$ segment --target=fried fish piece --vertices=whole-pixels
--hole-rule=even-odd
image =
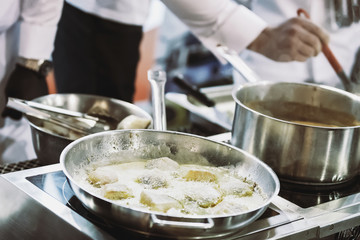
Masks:
[[[196,202],[197,205],[203,208],[207,208],[216,206],[222,199],[222,195],[220,191],[217,189],[217,185],[215,184],[210,183],[206,182],[193,182],[186,184],[187,188],[184,188],[184,192],[185,198],[187,201]]]
[[[160,193],[147,190],[145,190],[141,192],[140,197],[140,203],[150,207],[151,210],[158,211],[166,213],[168,210],[172,208],[177,209],[181,209],[182,205],[175,199],[165,194]]]
[[[219,181],[219,185],[221,189],[225,195],[235,195],[239,197],[241,197],[252,196],[254,191],[254,186],[240,179],[233,177],[226,177],[228,178],[224,178]]]
[[[171,171],[176,170],[179,168],[179,164],[175,161],[171,159],[168,157],[163,157],[159,158],[153,159],[147,161],[145,165],[145,168],[148,169],[155,169],[155,168],[160,170]]]
[[[138,177],[136,180],[136,182],[143,184],[145,188],[155,189],[167,187],[168,185],[168,183],[166,177],[160,175],[155,173],[156,172],[146,172]]]
[[[214,174],[206,170],[198,169],[190,169],[184,177],[187,181],[197,181],[212,182],[216,182],[217,180],[217,176]]]
[[[88,181],[93,185],[96,187],[101,187],[99,186],[103,185],[116,182],[118,179],[117,173],[107,166],[108,167],[100,167],[88,173]]]
[[[109,184],[108,184],[104,186],[104,190],[105,192],[104,197],[109,199],[112,200],[121,200],[131,198],[135,197],[134,196],[131,190],[126,185],[116,182],[117,183]]]
[[[248,206],[247,206],[238,198],[225,197],[221,202],[211,209],[211,213],[214,214],[232,214],[242,212],[249,210]]]

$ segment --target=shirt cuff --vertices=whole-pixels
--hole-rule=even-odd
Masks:
[[[212,35],[208,36],[198,36],[201,42],[218,57],[219,57],[216,52],[216,46],[220,44],[224,45],[233,50],[240,52],[244,50],[251,42],[255,40],[258,35],[269,25],[258,16],[244,6],[240,5],[235,8],[229,14],[226,20],[214,31]]]
[[[51,59],[51,54],[53,50],[54,46],[54,42],[57,28],[56,26],[43,26],[35,25],[30,23],[22,22],[20,25],[19,51],[19,55],[25,58],[38,59]]]

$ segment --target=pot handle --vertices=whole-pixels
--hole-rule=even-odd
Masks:
[[[156,225],[160,225],[164,226],[166,225],[170,227],[178,227],[192,229],[210,229],[214,227],[214,222],[211,218],[207,218],[207,222],[202,223],[200,222],[187,222],[168,220],[163,220],[158,218],[155,214],[151,214],[151,219],[150,226],[151,228],[154,224]]]
[[[237,53],[237,52],[227,47],[222,45],[217,45],[217,50],[221,57],[223,57],[235,70],[239,72],[246,82],[253,83],[260,82],[260,77],[243,61]]]

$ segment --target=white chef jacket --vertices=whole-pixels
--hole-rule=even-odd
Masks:
[[[329,46],[343,68],[349,78],[350,74],[355,58],[355,54],[360,45],[360,23],[353,23],[350,27],[337,28],[333,18],[334,11],[328,6],[331,1],[327,0],[253,0],[251,8],[254,12],[262,17],[269,25],[274,26],[278,25],[288,19],[297,16],[297,9],[300,7],[304,9],[310,14],[311,20],[328,32],[330,36],[330,41]],[[319,83],[343,88],[342,84],[335,72],[332,68],[325,56],[321,53],[316,57],[308,59],[305,63],[301,62],[275,62],[261,55],[251,51],[247,51],[244,55],[245,59],[248,64],[262,79],[272,81],[282,81],[303,82],[307,80],[312,80]]]
[[[218,43],[224,44],[236,50],[240,51],[247,47],[266,26],[265,22],[246,8],[228,0],[162,0],[163,3],[180,18],[201,41],[212,51]],[[20,42],[19,55],[30,58],[46,58],[50,56],[51,51],[56,29],[56,24],[59,18],[58,9],[62,6],[59,0],[55,1],[37,0],[26,0],[22,1],[16,0],[3,0],[6,5],[2,3],[1,9],[2,13],[0,16],[5,20],[4,13],[9,14],[7,10],[12,9],[11,16],[12,20],[4,24],[2,35],[5,49],[6,38],[10,38],[6,30],[13,26],[20,17]],[[68,3],[84,11],[103,18],[127,24],[138,25],[143,25],[146,20],[150,4],[150,0],[67,0]],[[7,54],[1,56],[4,60],[3,69],[9,68],[5,65],[8,61],[7,56],[14,56],[11,54]],[[1,131],[12,129],[5,126],[0,131],[1,138]],[[23,3],[23,11],[20,13],[20,4]],[[18,141],[20,136],[17,135],[12,137]],[[10,119],[5,123],[9,126]],[[14,160],[24,160],[18,157]],[[25,160],[30,158],[25,155]],[[11,133],[7,132],[6,137]]]
[[[199,39],[207,47],[211,50],[215,50],[216,45],[219,43],[226,45],[235,50],[240,51],[246,48],[260,33],[267,25],[262,19],[244,7],[230,0],[161,0],[176,16],[180,18]],[[150,0],[65,0],[70,4],[88,13],[107,19],[127,24],[138,25],[142,26],[145,22],[148,14]]]
[[[60,19],[61,11],[63,4],[63,0],[1,0],[0,15],[0,94],[4,95],[4,88],[6,79],[14,67],[15,59],[19,56],[36,59],[50,59],[53,48],[53,44],[56,32],[58,20]],[[26,120],[16,121],[7,118],[4,125],[0,130],[0,163],[15,162],[36,158],[32,145],[30,130],[29,125]]]

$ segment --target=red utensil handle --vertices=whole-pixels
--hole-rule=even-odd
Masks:
[[[307,11],[301,8],[300,7],[297,11],[297,14],[300,18],[301,14],[305,14],[303,15],[308,19],[310,19],[310,16]]]
[[[323,44],[322,47],[323,54],[324,54],[335,71],[337,73],[342,72],[343,70],[342,66],[340,64],[337,59],[334,55],[332,51],[330,49],[327,44]]]
[[[324,54],[335,71],[337,73],[342,72],[343,70],[342,66],[340,64],[331,50],[326,43],[322,43],[322,50]],[[300,17],[302,14],[308,19],[310,19],[310,16],[307,11],[301,8],[300,7],[297,11],[297,15]]]

